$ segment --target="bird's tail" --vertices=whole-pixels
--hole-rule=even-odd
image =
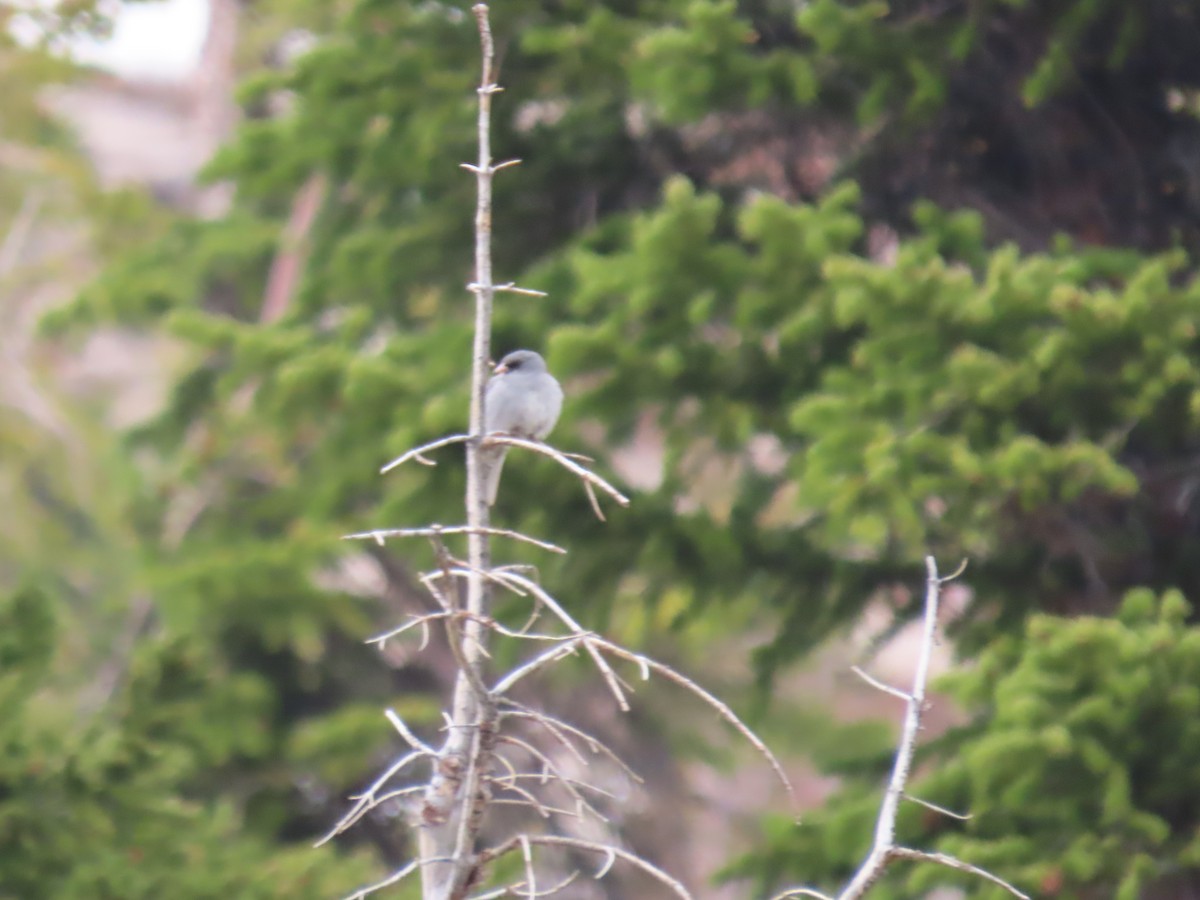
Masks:
[[[504,461],[507,453],[507,447],[497,447],[482,451],[481,457],[488,505],[493,506],[496,500]]]

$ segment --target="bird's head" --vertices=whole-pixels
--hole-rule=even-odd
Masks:
[[[529,350],[516,350],[505,355],[494,369],[494,374],[501,375],[510,372],[536,373],[547,372],[545,360],[537,352]]]

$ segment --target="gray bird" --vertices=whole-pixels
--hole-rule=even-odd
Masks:
[[[562,408],[563,392],[559,383],[549,372],[542,356],[531,350],[516,350],[506,355],[495,368],[486,388],[485,411],[485,428],[488,433],[499,433],[542,441],[554,427]],[[501,473],[508,446],[484,447],[480,456],[489,506],[495,504]]]

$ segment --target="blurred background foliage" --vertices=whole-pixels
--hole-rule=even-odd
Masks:
[[[589,625],[666,654],[749,707],[780,752],[812,755],[840,787],[801,827],[769,815],[754,850],[726,870],[733,896],[754,896],[793,882],[836,887],[866,848],[892,736],[838,725],[839,711],[784,687],[797,662],[882,606],[894,632],[918,609],[923,554],[970,561],[962,603],[947,629],[962,668],[944,685],[962,719],[924,747],[919,795],[975,816],[964,823],[907,808],[902,838],[982,864],[1042,897],[1200,898],[1196,652],[1193,603],[1199,595],[1200,223],[1200,7],[1171,0],[1019,0],[503,2],[492,13],[502,67],[493,146],[524,163],[496,183],[497,277],[549,291],[547,300],[502,296],[492,346],[542,348],[570,397],[555,443],[591,453],[633,487],[634,504],[596,523],[578,486],[547,463],[523,458],[509,463],[495,520],[569,546],[569,557],[537,560],[543,582]],[[457,166],[473,156],[477,37],[468,10],[450,3],[257,1],[243,4],[238,58],[240,125],[205,174],[235,191],[222,215],[204,216],[97,189],[69,136],[34,102],[42,86],[77,74],[42,48],[4,44],[4,141],[50,155],[66,214],[90,219],[101,257],[76,299],[47,315],[38,345],[68,355],[101,330],[156,334],[173,347],[161,410],[124,428],[105,428],[103,397],[53,403],[70,434],[20,413],[4,416],[6,517],[0,571],[1,734],[0,897],[333,896],[405,859],[405,834],[382,816],[332,848],[306,849],[396,746],[378,712],[386,704],[433,730],[450,660],[363,647],[362,639],[426,604],[414,586],[428,549],[339,544],[344,532],[458,519],[463,483],[458,454],[380,479],[379,466],[408,447],[462,428],[466,407],[473,182]],[[704,727],[664,706],[627,726],[654,765],[670,766]],[[878,895],[913,898],[948,884],[975,898],[997,890],[938,869],[899,870]],[[637,814],[663,865],[690,859],[661,834],[671,803]],[[7,166],[0,179],[10,235],[30,182]],[[587,686],[566,676],[539,699],[580,708]],[[753,648],[753,671],[715,660]],[[710,733],[700,754],[728,756]]]

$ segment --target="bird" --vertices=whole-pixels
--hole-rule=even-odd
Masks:
[[[558,381],[549,373],[545,360],[535,351],[522,349],[509,352],[495,367],[485,391],[485,429],[487,433],[499,433],[540,441],[547,437],[558,420],[563,402],[563,391]],[[509,448],[505,446],[484,446],[480,455],[489,507],[495,504],[504,460]]]

